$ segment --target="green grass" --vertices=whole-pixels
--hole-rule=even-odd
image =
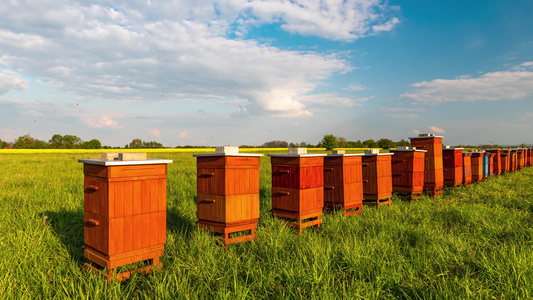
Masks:
[[[533,297],[533,168],[528,168],[464,189],[445,191],[443,199],[426,198],[410,203],[394,198],[393,206],[376,209],[365,206],[361,215],[345,218],[339,212],[324,215],[324,223],[319,231],[309,228],[300,236],[269,214],[271,206],[271,182],[269,157],[261,158],[260,183],[261,216],[256,241],[233,245],[226,250],[215,242],[210,234],[196,229],[196,167],[192,152],[151,152],[148,157],[169,158],[175,161],[169,165],[168,186],[167,240],[165,247],[164,268],[149,275],[135,275],[128,281],[107,283],[103,278],[83,271],[83,168],[77,159],[99,157],[99,152],[70,152],[59,153],[18,153],[0,154],[0,299],[71,298],[95,299],[176,298],[229,299],[256,298],[366,298],[491,299],[527,299]]]

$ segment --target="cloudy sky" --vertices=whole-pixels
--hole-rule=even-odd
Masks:
[[[188,145],[258,145],[271,140],[316,143],[327,133],[353,140],[388,138],[396,140],[427,132],[443,135],[445,144],[506,144],[533,143],[533,1],[475,1],[281,0],[206,0],[144,1],[5,0],[0,2],[0,139],[11,141],[24,134],[47,141],[54,134],[74,134],[85,140],[96,138],[106,145],[123,146],[135,138],[158,141],[167,146]]]

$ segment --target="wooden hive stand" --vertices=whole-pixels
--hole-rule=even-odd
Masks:
[[[462,152],[463,148],[449,148],[449,146],[443,147],[443,163],[444,185],[447,186],[457,188],[461,187],[463,183],[463,156]]]
[[[272,172],[272,211],[273,215],[283,220],[287,225],[296,229],[300,235],[303,228],[314,226],[319,229],[322,222],[321,218],[324,205],[324,157],[327,154],[308,154],[300,148],[290,148],[288,154],[268,154],[271,158]]]
[[[489,149],[485,151],[493,155],[492,171],[493,175],[499,177],[503,173],[502,168],[502,162],[501,149]]]
[[[472,154],[469,152],[464,152],[462,153],[463,159],[463,180],[462,182],[465,187],[471,187],[472,183],[472,173],[471,158]]]
[[[389,151],[394,154],[391,161],[392,175],[392,181],[393,191],[400,199],[406,199],[410,201],[421,198],[423,192],[424,182],[424,176],[425,158],[426,150],[420,150],[410,147],[400,147]]]
[[[424,187],[425,193],[435,198],[437,195],[441,195],[443,191],[442,189],[444,184],[443,164],[442,151],[442,143],[443,137],[432,134],[421,134],[417,137],[410,137],[412,147],[423,150],[427,150],[425,161],[425,168]]]
[[[361,154],[345,154],[334,150],[334,154],[329,154],[324,157],[324,207],[328,209],[341,209],[345,216],[349,216],[362,213],[363,190],[362,165]]]
[[[363,204],[379,207],[385,205],[391,206],[392,202],[391,198],[392,196],[392,175],[391,158],[394,153],[381,153],[370,150],[366,150],[364,156],[362,156],[363,184]]]
[[[256,230],[259,217],[259,170],[260,158],[264,154],[256,154],[238,153],[238,147],[217,147],[217,152],[208,154],[194,154],[197,159],[197,224],[198,228],[207,230],[216,234],[220,235],[219,241],[227,247],[231,244],[248,241],[257,238]]]
[[[108,281],[116,277],[119,280],[128,279],[134,271],[144,273],[163,266],[159,259],[163,255],[166,238],[166,187],[167,165],[172,160],[153,159],[134,161],[110,161],[95,159],[80,159],[79,162],[84,163],[84,239],[85,245],[84,256],[89,260],[84,266],[84,270],[101,272],[102,267],[106,269],[105,275]],[[143,261],[148,261],[149,265],[144,267],[122,272],[117,274],[116,268]]]

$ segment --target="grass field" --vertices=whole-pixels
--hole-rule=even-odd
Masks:
[[[444,198],[435,200],[426,198],[410,203],[393,198],[393,205],[378,210],[365,206],[361,215],[345,218],[340,213],[326,214],[321,230],[306,229],[300,237],[268,213],[271,207],[271,182],[269,157],[261,157],[260,182],[261,215],[257,241],[229,246],[228,250],[216,244],[210,234],[196,229],[196,164],[192,154],[197,150],[180,151],[148,152],[149,157],[173,159],[168,171],[167,243],[165,247],[164,268],[149,275],[135,275],[127,281],[108,283],[100,277],[83,271],[83,167],[77,159],[99,157],[99,151],[33,152],[29,151],[1,150],[0,155],[0,299],[76,298],[89,299],[199,298],[206,299],[279,298],[353,298],[504,299],[533,298],[533,168],[527,168],[466,189],[444,191]]]

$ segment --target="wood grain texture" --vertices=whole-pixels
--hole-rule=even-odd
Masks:
[[[362,162],[363,166],[362,170],[363,178],[363,198],[371,200],[374,199],[379,199],[390,198],[392,195],[392,178],[391,155],[377,155],[375,156],[362,156]]]
[[[398,151],[390,150],[394,154],[391,159],[392,177],[393,192],[400,193],[421,193],[423,190],[424,182],[425,154],[424,152],[410,151]]]
[[[482,153],[473,153],[471,157],[472,180],[472,182],[478,182],[482,180],[483,178],[483,160],[484,154]]]
[[[343,156],[339,157],[331,156],[326,156],[324,159],[324,206],[330,208],[341,208],[351,206],[353,206],[358,203],[362,203],[363,195],[362,162],[361,156]]]
[[[463,184],[463,157],[461,149],[443,149],[443,171],[444,185],[449,186],[457,186]]]
[[[498,175],[502,174],[502,163],[501,150],[499,149],[495,149],[493,150],[486,150],[486,152],[493,154],[494,154],[493,159],[493,173],[494,175]]]
[[[425,168],[424,189],[432,190],[441,189],[444,184],[444,178],[442,160],[442,138],[432,137],[422,138],[411,139],[411,145],[419,149],[427,150],[425,160]]]

